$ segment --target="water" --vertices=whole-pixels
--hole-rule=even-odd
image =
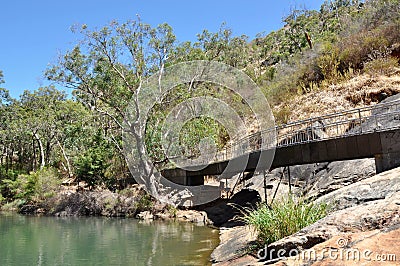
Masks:
[[[0,265],[120,265],[209,265],[209,256],[218,243],[218,231],[204,226],[197,226],[191,223],[161,222],[142,223],[134,219],[100,218],[96,217],[72,218],[40,217],[0,214]]]

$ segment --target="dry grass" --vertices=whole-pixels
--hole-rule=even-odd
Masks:
[[[338,84],[327,86],[327,88],[314,91],[291,99],[287,102],[272,107],[276,113],[282,108],[292,110],[287,121],[294,121],[336,112],[375,104],[379,102],[379,94],[384,92],[389,96],[393,95],[400,92],[400,69],[396,69],[391,75],[385,76],[372,76],[365,74],[356,76],[345,82]]]

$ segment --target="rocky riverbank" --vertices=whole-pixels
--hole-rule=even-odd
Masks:
[[[400,167],[375,176],[375,163],[373,159],[356,160],[295,166],[290,167],[291,183],[288,179],[288,169],[275,169],[267,175],[267,183],[273,187],[266,191],[267,201],[282,197],[287,197],[289,190],[294,195],[318,202],[325,202],[333,206],[332,212],[326,217],[294,234],[269,245],[270,250],[280,250],[286,254],[332,249],[341,250],[354,246],[360,248],[359,243],[367,243],[376,255],[381,251],[379,246],[386,245],[396,246],[395,237],[399,234],[400,214]],[[263,261],[259,260],[257,252],[251,248],[257,236],[253,230],[236,218],[240,213],[239,209],[243,207],[255,207],[257,203],[265,200],[263,185],[263,176],[255,175],[246,181],[236,194],[229,200],[219,200],[205,206],[200,206],[190,210],[182,210],[168,206],[152,199],[141,186],[136,185],[117,193],[106,190],[85,191],[68,188],[41,202],[24,204],[19,212],[30,214],[39,214],[61,216],[73,216],[96,215],[115,217],[133,217],[146,220],[159,219],[173,219],[220,227],[220,244],[214,251],[211,258],[215,265],[249,265],[283,263],[290,265],[319,263],[323,261],[329,264],[332,259],[328,256],[306,260],[292,257],[283,261],[277,253],[268,254]],[[382,246],[396,256],[400,260],[400,255],[391,251],[391,246]],[[338,240],[346,241],[346,246],[338,247]],[[396,100],[398,95],[385,100]],[[362,128],[374,126],[367,123]],[[386,123],[398,123],[393,120]]]
[[[171,206],[161,202],[155,199],[148,194],[143,186],[139,185],[133,185],[123,190],[116,192],[112,192],[106,189],[86,190],[78,189],[75,187],[65,186],[53,196],[45,198],[39,201],[30,201],[19,204],[17,202],[10,204],[7,210],[16,211],[23,214],[32,215],[42,215],[62,217],[73,216],[95,216],[118,217],[135,218],[143,220],[174,220],[188,222],[216,227],[227,225],[241,224],[233,218],[239,214],[238,207],[254,207],[261,199],[257,191],[249,190],[246,189],[238,193],[228,200],[220,199],[209,204],[192,209],[182,209]]]
[[[42,200],[38,202],[27,202],[13,209],[23,214],[34,215],[42,215],[63,217],[70,216],[95,216],[118,217],[135,218],[148,221],[153,220],[173,220],[184,221],[207,225],[211,223],[204,211],[186,210],[181,210],[170,205],[159,202],[149,195],[141,185],[133,185],[119,192],[112,192],[106,189],[87,190],[77,189],[74,187],[64,187],[57,193],[53,196]]]
[[[238,227],[225,230],[221,230],[221,242],[212,255],[215,265],[262,265],[276,263],[273,265],[332,265],[337,263],[343,265],[357,265],[361,263],[372,265],[377,265],[379,259],[385,259],[388,265],[398,265],[400,258],[400,252],[398,248],[400,232],[400,167],[386,172],[366,178],[352,184],[340,188],[317,198],[315,202],[327,202],[334,208],[328,216],[292,235],[271,244],[267,248],[270,252],[265,256],[261,253],[254,252],[249,254],[237,252],[237,250],[244,250],[250,246],[252,240],[256,237],[248,227]],[[365,256],[360,258],[346,258],[348,253],[357,256],[363,252],[366,252]],[[264,260],[257,259],[260,253]],[[344,252],[345,257],[337,257]],[[229,250],[234,245],[236,249]],[[397,259],[397,263],[393,259]]]

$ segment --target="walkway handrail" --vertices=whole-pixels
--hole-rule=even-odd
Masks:
[[[384,131],[400,127],[400,122],[392,125],[388,119],[395,120],[400,120],[400,99],[386,103],[382,103],[372,106],[357,108],[310,118],[296,121],[254,133],[245,137],[235,141],[231,144],[225,146],[223,150],[215,154],[209,154],[210,157],[203,155],[205,160],[200,163],[198,159],[192,160],[185,158],[178,163],[190,166],[194,162],[197,164],[209,164],[232,159],[240,155],[253,152],[262,149],[267,149],[301,144],[305,143],[355,135],[359,135],[376,131]],[[265,143],[261,143],[263,139]]]

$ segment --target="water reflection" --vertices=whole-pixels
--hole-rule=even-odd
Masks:
[[[211,252],[218,243],[218,231],[210,228],[189,223],[160,222],[142,223],[132,219],[98,218],[91,217],[84,218],[31,217],[15,215],[0,215],[0,265],[207,265]]]

